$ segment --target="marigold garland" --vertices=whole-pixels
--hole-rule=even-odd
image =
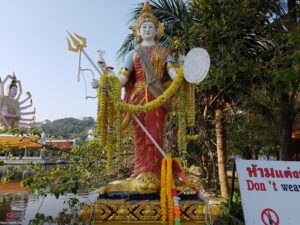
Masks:
[[[100,79],[100,83],[98,89],[98,102],[99,106],[97,118],[97,133],[100,141],[100,145],[106,146],[106,137],[107,123],[105,122],[105,118],[107,118],[107,103],[106,98],[107,100],[106,80],[106,76],[104,74]]]
[[[178,143],[178,149],[181,153],[181,156],[186,153],[187,146],[186,137],[186,116],[185,97],[184,88],[182,88],[179,92],[176,100],[177,104],[178,124],[178,131],[177,135],[178,139],[177,141]]]
[[[122,140],[121,131],[122,121],[121,112],[120,110],[116,110],[116,123],[115,121],[116,127],[115,131],[116,135],[116,139],[115,143],[117,155],[117,159],[118,158],[120,162],[121,160],[121,138]],[[117,89],[119,90],[119,94],[121,97],[121,88]],[[116,105],[115,108],[117,108]]]
[[[170,85],[165,91],[164,93],[152,101],[147,103],[144,105],[137,105],[129,104],[120,101],[118,104],[118,109],[125,112],[136,113],[147,112],[152,110],[166,103],[176,92],[180,87],[184,79],[183,72],[183,68],[180,68],[177,73],[176,77]]]
[[[121,161],[121,125],[122,123],[121,112],[122,111],[118,110],[118,104],[111,95],[109,95],[109,99],[111,102],[112,106],[114,109],[114,111],[111,116],[113,117],[113,121],[112,119],[111,123],[113,126],[113,132],[115,140],[114,139],[114,144],[116,155],[118,160]],[[113,94],[114,92],[115,96],[121,96],[121,87],[118,78],[114,75],[109,75],[109,82],[108,86],[110,91],[111,89]]]
[[[168,216],[168,221],[169,225],[172,225],[173,223],[173,217],[174,219],[173,210],[174,207],[173,202],[172,189],[174,186],[174,184],[172,172],[172,159],[171,155],[168,155],[167,160],[167,169],[166,174],[167,172],[166,183],[166,188],[167,186],[166,192],[167,198],[167,202],[168,210],[167,208]]]
[[[98,102],[99,106],[97,120],[97,134],[98,134],[101,146],[106,150],[107,159],[107,163],[106,167],[108,171],[113,171],[112,163],[113,149],[115,153],[116,152],[118,157],[120,158],[121,136],[121,117],[120,112],[115,105],[114,100],[110,98],[109,94],[112,88],[114,93],[118,93],[119,97],[121,95],[121,91],[120,84],[118,87],[119,82],[116,76],[104,74],[100,79],[99,92]]]
[[[113,141],[113,130],[112,123],[114,118],[113,117],[113,106],[109,100],[107,103],[107,121],[108,127],[107,125],[106,146],[107,164],[106,168],[110,173],[113,169],[112,164],[112,159]]]
[[[195,84],[190,83],[186,82],[185,81],[186,98],[185,98],[187,101],[186,111],[187,113],[187,126],[191,128],[195,127]]]
[[[160,198],[161,212],[162,218],[161,216],[162,223],[165,223],[168,218],[168,224],[171,225],[174,223],[176,225],[181,225],[181,216],[180,201],[180,197],[178,196],[173,177],[173,163],[175,163],[174,169],[182,182],[196,192],[198,198],[204,200],[200,193],[197,187],[193,185],[184,172],[178,165],[174,159],[172,159],[171,155],[169,155],[162,160],[161,173],[161,187]]]
[[[160,195],[161,215],[162,215],[161,219],[163,223],[165,223],[167,218],[168,218],[168,224],[171,225],[174,223],[177,225],[181,225],[181,218],[180,207],[179,203],[180,199],[178,196],[173,177],[173,173],[172,166],[173,160],[170,154],[167,157],[162,160],[161,175],[161,190]]]
[[[166,185],[166,168],[167,160],[165,157],[162,161],[161,170],[161,185],[160,196],[161,214],[162,215],[161,219],[163,223],[166,222],[167,216],[167,199],[166,192],[167,194]]]

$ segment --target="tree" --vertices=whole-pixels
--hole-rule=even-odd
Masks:
[[[46,134],[49,138],[51,136],[55,138],[61,137],[67,139],[76,139],[81,142],[86,140],[87,136],[87,133],[89,129],[94,129],[95,127],[95,121],[92,117],[88,117],[82,120],[81,120],[73,118],[67,118],[55,120],[55,121],[40,125],[40,127]]]
[[[300,58],[299,49],[300,45],[299,38],[300,33],[299,28],[299,21],[297,17],[297,6],[299,9],[299,2],[295,0],[287,0],[287,10],[283,10],[277,15],[276,21],[281,29],[281,35],[275,36],[274,40],[277,45],[277,50],[272,61],[272,65],[274,69],[272,72],[274,82],[277,88],[279,109],[280,109],[279,120],[279,137],[280,143],[279,156],[280,160],[292,160],[291,147],[291,141],[292,131],[296,116],[299,111],[299,106],[297,106],[297,102],[299,102],[299,87],[300,83],[299,70],[299,64]]]

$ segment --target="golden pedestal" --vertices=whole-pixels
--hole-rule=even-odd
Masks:
[[[89,220],[94,221],[94,224],[113,224],[117,225],[140,224],[161,224],[161,211],[160,204],[159,200],[141,200],[137,201],[115,200],[110,200],[103,199],[95,201],[92,205],[85,205],[81,213],[81,217],[85,220]],[[201,224],[205,225],[207,221],[212,221],[221,214],[220,206],[221,202],[219,201],[202,202],[200,201],[189,200],[180,202],[181,212],[181,224],[184,225]]]

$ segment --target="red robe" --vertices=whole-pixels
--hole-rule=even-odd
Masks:
[[[153,172],[158,175],[160,175],[162,156],[161,154],[146,134],[132,117],[132,123],[134,132],[135,152],[135,158],[134,171],[131,177],[135,177],[144,172]],[[151,92],[147,86],[145,74],[142,68],[139,56],[135,52],[134,57],[134,69],[125,88],[126,92],[125,101],[130,104],[144,104],[152,101],[155,99]],[[160,146],[163,148],[163,137],[166,112],[164,108],[162,106],[145,113],[140,113],[137,117]],[[151,60],[156,75],[156,79],[162,80],[166,74],[166,60],[168,55],[171,55],[169,50],[156,46],[151,49]]]

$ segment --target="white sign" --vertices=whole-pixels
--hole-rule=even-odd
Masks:
[[[241,160],[237,159],[236,162],[240,189],[245,220],[246,225],[300,225],[300,211],[299,207],[300,201],[300,162],[275,161],[249,160]]]

